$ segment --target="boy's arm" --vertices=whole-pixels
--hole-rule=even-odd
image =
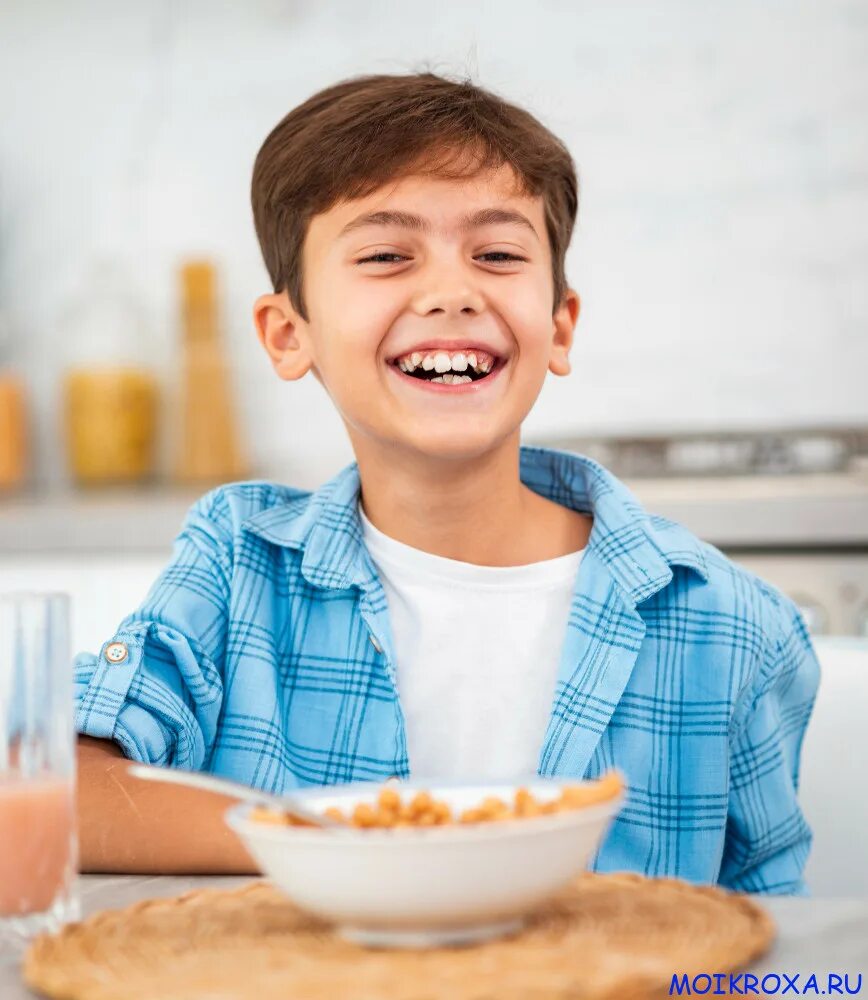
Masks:
[[[223,813],[237,800],[210,792],[143,781],[127,775],[129,763],[120,748],[111,741],[79,735],[77,751],[78,771],[77,794],[80,870],[86,872],[153,874],[258,874],[258,868],[237,837],[224,822]]]
[[[763,667],[734,723],[730,762],[730,796],[726,838],[719,877],[720,884],[734,890],[753,893],[809,895],[803,873],[813,837],[797,798],[802,743],[818,689],[821,670],[802,617],[793,602],[778,593],[778,631],[772,638]]]
[[[75,659],[76,728],[78,732],[78,809],[81,870],[148,873],[249,873],[257,870],[235,835],[223,823],[222,814],[235,800],[198,790],[154,784],[133,778],[127,773],[128,762],[206,771],[214,748],[223,697],[223,671],[226,651],[232,570],[233,527],[226,501],[220,489],[208,493],[191,508],[173,547],[173,555],[139,608],[125,618],[97,654],[81,653]]]

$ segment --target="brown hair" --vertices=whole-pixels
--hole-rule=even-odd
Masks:
[[[257,236],[275,292],[286,290],[294,307],[307,322],[302,283],[302,248],[310,218],[326,211],[342,200],[364,197],[390,181],[413,172],[452,178],[471,176],[482,170],[510,164],[522,193],[542,197],[552,259],[555,310],[561,303],[567,287],[564,263],[578,208],[578,185],[573,161],[565,145],[528,112],[465,79],[456,82],[430,72],[401,75],[373,75],[350,78],[318,92],[288,113],[268,135],[256,157],[252,180],[252,206]]]

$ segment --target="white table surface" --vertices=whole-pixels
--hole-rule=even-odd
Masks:
[[[855,986],[857,974],[862,973],[861,995],[868,997],[868,899],[768,897],[757,897],[757,901],[768,909],[778,925],[778,937],[770,952],[748,970],[761,977],[769,973],[791,976],[800,974],[799,987],[813,973],[817,973],[820,990],[824,985],[819,977],[832,973],[850,976],[850,989]],[[111,876],[90,875],[80,877],[79,888],[84,918],[98,910],[121,908],[142,899],[180,894],[194,888],[215,887],[230,889],[250,881],[249,877],[193,876]],[[36,995],[22,985],[17,963],[0,960],[0,999],[5,1000],[32,1000]]]

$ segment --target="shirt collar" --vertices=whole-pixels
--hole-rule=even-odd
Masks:
[[[558,503],[593,516],[594,522],[587,546],[609,570],[614,580],[635,605],[648,598],[672,581],[674,565],[689,567],[707,582],[708,570],[701,541],[677,523],[648,514],[624,483],[594,460],[579,454],[551,448],[524,445],[520,447],[519,467],[521,481],[534,491]],[[303,508],[296,500],[260,511],[244,521],[241,527],[274,544],[303,551],[301,572],[310,583],[322,587],[344,589],[356,585],[366,589],[376,571],[365,549],[357,505],[360,483],[357,463],[353,462],[312,493]]]

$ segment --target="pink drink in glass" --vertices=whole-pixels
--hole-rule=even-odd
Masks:
[[[23,780],[19,776],[0,778],[0,916],[22,916],[49,910],[68,883],[76,863],[74,845],[74,795],[70,780],[50,776]]]
[[[77,856],[75,796],[76,764],[72,659],[69,648],[69,600],[65,594],[16,593],[0,595],[0,960],[18,955],[35,935],[58,930],[64,923],[78,918],[80,909],[76,886]]]

